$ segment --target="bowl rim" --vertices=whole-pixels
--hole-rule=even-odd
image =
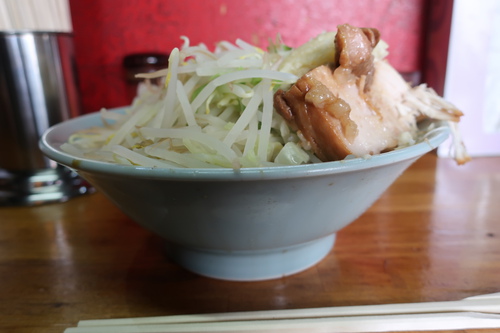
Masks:
[[[361,157],[337,161],[287,166],[257,167],[236,169],[226,168],[160,168],[122,165],[76,157],[61,150],[60,145],[66,141],[69,135],[63,133],[71,133],[77,130],[102,124],[99,112],[92,112],[62,122],[52,126],[45,131],[39,140],[39,147],[46,156],[54,161],[78,172],[95,173],[120,176],[130,176],[136,178],[169,179],[176,180],[234,180],[277,179],[297,178],[337,173],[351,172],[378,167],[403,161],[418,158],[436,148],[448,138],[450,133],[449,127],[444,123],[429,132],[427,137],[422,141],[410,146],[371,156],[367,158]],[[125,108],[116,108],[109,111],[119,111]],[[81,126],[85,123],[91,123],[90,126]]]

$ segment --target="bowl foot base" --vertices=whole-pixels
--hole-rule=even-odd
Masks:
[[[333,246],[335,239],[335,234],[310,242],[291,247],[276,250],[262,251],[235,251],[229,252],[215,251],[211,251],[189,248],[172,244],[167,244],[167,251],[169,255],[173,260],[184,268],[200,275],[223,280],[242,281],[252,281],[265,280],[279,278],[297,273],[315,265],[327,255]]]

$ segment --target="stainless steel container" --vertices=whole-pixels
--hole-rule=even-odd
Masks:
[[[91,187],[70,170],[57,165],[42,154],[38,147],[38,142],[43,132],[51,126],[81,113],[75,65],[72,34],[66,33],[30,31],[7,32],[0,32],[0,205],[27,205],[66,200],[72,197],[90,191]]]

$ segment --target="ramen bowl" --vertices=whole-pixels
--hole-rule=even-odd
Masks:
[[[442,143],[449,135],[447,127],[441,127],[430,132],[425,140],[412,146],[370,157],[295,166],[231,169],[196,169],[174,168],[170,169],[127,166],[79,158],[59,149],[73,132],[102,124],[100,114],[93,113],[66,121],[49,128],[41,138],[40,145],[43,153],[53,160],[72,169],[98,189],[134,221],[165,239],[168,254],[171,259],[186,269],[201,275],[224,280],[251,281],[278,278],[296,273],[315,265],[327,255],[334,245],[336,232],[355,220],[369,208],[394,181],[416,160]]]

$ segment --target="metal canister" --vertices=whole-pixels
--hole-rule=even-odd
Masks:
[[[0,205],[27,205],[66,200],[71,197],[88,192],[92,188],[70,170],[58,165],[44,156],[38,147],[38,142],[44,131],[53,125],[81,114],[80,96],[78,87],[72,34],[68,33],[33,31],[2,31],[0,35]]]

